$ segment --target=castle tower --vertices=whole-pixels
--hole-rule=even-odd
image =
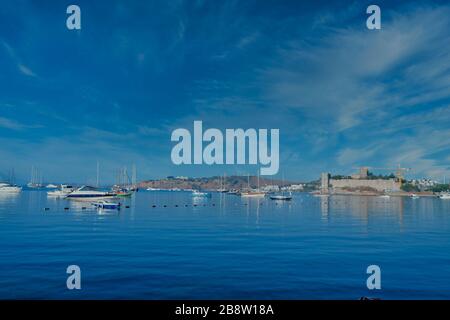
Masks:
[[[329,185],[330,187],[330,174],[328,173],[322,173],[321,176],[321,192],[324,193],[328,193]]]

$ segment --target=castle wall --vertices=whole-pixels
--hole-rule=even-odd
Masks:
[[[383,179],[377,179],[373,180],[365,179],[339,179],[341,180],[330,179],[329,183],[332,188],[354,188],[369,187],[381,192],[386,191],[384,190],[399,191],[400,189],[400,183],[392,179],[387,180]]]

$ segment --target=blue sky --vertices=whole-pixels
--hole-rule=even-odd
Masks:
[[[382,30],[372,31],[365,28],[367,1],[103,1],[19,1],[0,2],[0,173],[6,174],[13,167],[20,182],[28,180],[32,164],[39,168],[47,181],[89,182],[95,179],[96,161],[100,161],[102,182],[113,182],[116,168],[137,164],[139,179],[163,177],[169,175],[206,176],[225,173],[230,174],[257,173],[257,167],[225,166],[176,166],[171,163],[171,131],[177,128],[192,128],[193,120],[203,120],[204,127],[227,128],[280,128],[280,173],[289,179],[308,180],[317,178],[322,171],[351,173],[355,166],[391,167],[400,164],[412,168],[410,177],[450,178],[450,6],[443,1],[377,1],[382,11]],[[66,27],[66,7],[70,4],[80,5],[82,14],[82,30],[70,32]]]

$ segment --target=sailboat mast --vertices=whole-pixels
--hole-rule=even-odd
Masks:
[[[99,186],[99,161],[97,161],[97,169],[96,184],[97,189]]]
[[[136,185],[137,183],[137,173],[136,166],[137,165],[133,164],[132,171],[132,183],[133,189]]]
[[[259,174],[259,173],[258,171],[257,178],[257,187],[259,191],[260,187]]]

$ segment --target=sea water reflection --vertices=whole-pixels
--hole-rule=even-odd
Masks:
[[[434,198],[413,199],[396,197],[389,198],[346,196],[314,197],[308,194],[296,194],[292,201],[273,201],[266,198],[243,198],[233,195],[214,193],[211,198],[195,197],[186,192],[139,192],[129,199],[123,199],[122,210],[99,212],[89,204],[49,198],[42,191],[24,191],[18,195],[0,195],[0,298],[140,298],[149,299],[182,298],[292,299],[309,298],[356,299],[364,295],[386,298],[450,298],[450,280],[448,269],[450,262],[450,202]],[[83,287],[81,291],[68,291],[65,287],[65,268],[70,264],[79,264],[83,273]],[[366,267],[372,264],[380,265],[382,272],[382,290],[375,292],[366,289]]]

